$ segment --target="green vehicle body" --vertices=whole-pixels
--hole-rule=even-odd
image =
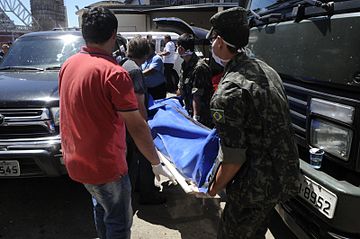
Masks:
[[[277,71],[282,78],[289,102],[293,124],[300,155],[301,173],[312,183],[308,186],[313,188],[314,193],[305,193],[309,200],[299,196],[292,200],[277,206],[277,210],[287,224],[299,238],[360,238],[360,92],[360,1],[356,0],[340,1],[315,1],[311,0],[303,1],[275,1],[252,0],[240,1],[240,5],[249,9],[250,37],[248,47],[253,55],[265,61]],[[325,153],[321,168],[315,169],[309,165],[309,151],[310,147],[324,147]],[[319,198],[318,191],[330,191],[338,200],[333,204],[333,212],[328,214],[328,209],[322,205],[324,201]],[[340,106],[341,110],[350,109],[351,113],[342,118],[338,118],[336,106]],[[323,107],[330,106],[324,115]],[[327,131],[321,135],[316,133]],[[314,198],[307,196],[314,194]]]

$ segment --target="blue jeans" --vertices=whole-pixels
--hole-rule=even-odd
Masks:
[[[127,174],[115,181],[100,185],[84,184],[85,187],[92,196],[95,222],[96,228],[98,235],[101,239],[130,239],[132,222],[133,219],[131,203],[131,186],[129,176]]]

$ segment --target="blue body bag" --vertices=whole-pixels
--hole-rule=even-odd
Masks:
[[[180,173],[187,179],[191,181],[198,187],[200,191],[207,191],[207,182],[214,166],[215,160],[218,154],[219,146],[219,138],[214,129],[212,130],[193,120],[182,106],[177,98],[170,98],[156,101],[149,109],[150,120],[148,121],[154,141],[154,143],[158,150],[172,162]]]

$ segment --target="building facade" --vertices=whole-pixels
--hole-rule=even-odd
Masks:
[[[64,28],[68,27],[66,8],[64,4],[64,0],[30,0],[31,10],[32,17],[38,22],[39,26],[39,30],[50,30],[56,28]]]

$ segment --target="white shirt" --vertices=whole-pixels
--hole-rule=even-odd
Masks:
[[[163,57],[163,62],[165,63],[169,63],[174,64],[176,59],[176,57],[175,53],[176,47],[174,43],[175,42],[170,41],[166,43],[164,49],[165,52],[169,52],[171,54],[165,55]]]

